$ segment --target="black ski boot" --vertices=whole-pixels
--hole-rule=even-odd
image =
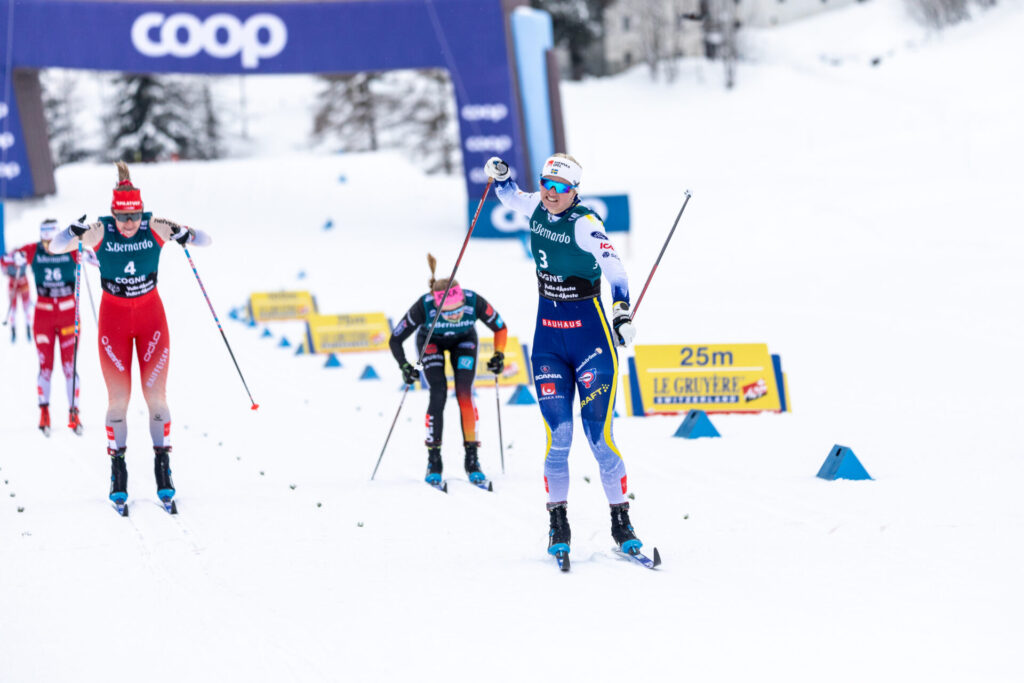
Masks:
[[[425,481],[431,485],[438,486],[442,486],[442,479],[441,475],[443,470],[440,445],[432,446],[428,445],[428,464]]]
[[[172,478],[169,463],[170,446],[164,446],[160,447],[154,447],[155,457],[154,463],[156,483],[158,491],[158,496],[165,505],[169,503],[175,494],[175,490]]]
[[[486,481],[486,476],[482,471],[479,464],[478,455],[479,442],[470,442],[468,441],[464,443],[465,449],[465,459],[464,463],[466,472],[471,482],[475,484],[479,484]]]
[[[611,532],[615,542],[624,553],[631,553],[638,550],[642,547],[642,543],[637,537],[629,518],[629,502],[610,505],[611,511]]]
[[[108,452],[111,458],[111,482],[109,498],[114,503],[120,508],[125,503],[127,496],[127,472],[125,460],[125,454],[126,448],[122,447],[115,450],[108,448]]]
[[[561,552],[568,553],[570,549],[569,545],[571,537],[570,527],[567,518],[567,504],[565,501],[556,503],[548,503],[547,508],[549,513],[550,519],[549,541],[548,552],[554,556]]]

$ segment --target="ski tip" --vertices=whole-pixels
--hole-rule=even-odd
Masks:
[[[442,492],[447,493],[448,491],[448,484],[446,480],[440,487]]]
[[[559,567],[562,572],[568,572],[570,569],[570,561],[568,552],[562,551],[556,555],[559,563]]]
[[[493,492],[493,482],[488,481],[487,491],[492,492]]]
[[[656,567],[660,566],[662,561],[660,554],[656,546],[653,550],[653,566]]]

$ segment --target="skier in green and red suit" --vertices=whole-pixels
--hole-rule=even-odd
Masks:
[[[55,254],[75,250],[79,242],[95,250],[99,263],[103,294],[101,299],[98,326],[100,362],[108,392],[108,408],[105,422],[111,466],[110,500],[122,505],[127,497],[127,474],[125,459],[127,430],[126,416],[131,390],[132,348],[137,352],[143,395],[149,409],[150,429],[155,455],[155,470],[158,495],[165,504],[170,502],[175,492],[169,464],[171,418],[166,399],[166,384],[170,352],[168,327],[162,302],[156,287],[160,251],[168,241],[205,246],[212,242],[207,234],[144,211],[140,190],[132,184],[128,167],[124,162],[117,162],[119,180],[113,191],[111,214],[87,225],[77,221],[53,238],[50,248]]]
[[[46,219],[40,226],[40,238],[38,242],[17,247],[0,259],[0,265],[20,264],[32,271],[37,292],[37,299],[32,325],[32,330],[38,352],[39,368],[37,379],[37,394],[40,411],[39,430],[49,437],[51,425],[49,411],[51,382],[55,356],[55,346],[60,349],[61,365],[66,382],[69,410],[68,426],[78,435],[84,430],[79,416],[78,402],[81,384],[78,376],[72,377],[75,318],[75,303],[74,292],[78,252],[55,254],[49,251],[50,242],[60,228],[56,219]],[[92,251],[84,251],[84,262],[94,266],[98,264]]]

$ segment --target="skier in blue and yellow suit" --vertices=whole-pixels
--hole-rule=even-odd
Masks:
[[[544,472],[550,520],[549,553],[569,551],[570,533],[566,510],[569,481],[568,456],[572,439],[574,395],[579,390],[582,425],[600,469],[602,482],[611,510],[613,539],[625,553],[641,547],[628,517],[627,482],[624,461],[613,439],[612,424],[618,369],[616,342],[623,346],[631,342],[636,332],[629,318],[629,292],[625,270],[604,230],[603,220],[579,201],[577,190],[583,169],[573,157],[556,153],[545,162],[540,180],[542,190],[537,193],[522,192],[511,178],[509,166],[497,156],[489,159],[484,169],[496,182],[496,194],[504,206],[530,217],[531,243],[540,293],[532,356],[536,391],[548,438]],[[613,299],[613,321],[610,325],[600,298],[602,273],[610,282]]]

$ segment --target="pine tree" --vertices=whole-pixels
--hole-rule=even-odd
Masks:
[[[192,81],[178,77],[126,74],[115,78],[114,84],[118,92],[111,110],[107,115],[108,151],[111,157],[134,161],[152,161],[172,157],[187,159],[211,159],[219,152],[216,137],[217,126],[211,97]]]
[[[569,54],[572,80],[580,80],[586,72],[586,56],[589,49],[599,41],[603,34],[603,14],[606,7],[615,0],[530,0],[533,7],[545,10],[552,16],[554,39],[555,44],[565,46]]]
[[[402,103],[402,107],[391,113],[392,127],[398,134],[396,141],[428,174],[441,172],[450,175],[461,166],[461,150],[458,132],[453,87],[446,71],[441,68],[402,73],[400,95],[393,97],[393,101]]]
[[[380,149],[378,113],[381,98],[374,96],[373,85],[380,81],[381,74],[365,72],[350,74],[334,74],[321,76],[325,88],[318,94],[313,126],[313,138],[317,141],[330,140],[339,144],[346,151],[375,151]]]
[[[74,119],[74,113],[78,110],[77,81],[71,73],[60,70],[43,71],[40,78],[43,91],[43,104],[51,150],[54,162],[56,166],[80,160],[89,156],[89,151],[81,147],[81,138]]]

